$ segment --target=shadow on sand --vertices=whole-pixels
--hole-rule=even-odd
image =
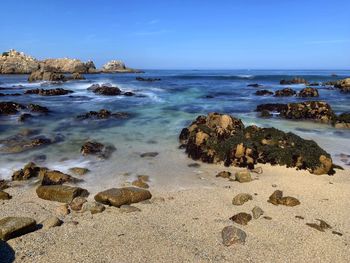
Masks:
[[[15,258],[15,251],[11,248],[13,247],[9,246],[6,242],[0,240],[0,262],[3,263],[10,263],[14,262]]]

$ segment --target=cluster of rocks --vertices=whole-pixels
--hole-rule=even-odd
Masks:
[[[275,91],[275,93],[269,90],[259,90],[255,92],[255,95],[260,96],[274,95],[276,97],[288,97],[292,96],[305,97],[318,97],[319,95],[318,89],[310,87],[305,87],[307,88],[304,88],[297,93],[296,91],[290,88],[285,88]]]
[[[95,94],[107,96],[115,96],[119,95],[130,96],[136,95],[132,92],[123,92],[117,87],[112,86],[112,85],[108,83],[106,84],[94,84],[89,87],[88,90],[94,92]]]
[[[302,78],[294,77],[296,78],[294,78],[287,80],[284,79],[280,81],[280,84],[283,85],[301,84],[306,84],[307,86],[308,82],[308,81]]]
[[[73,91],[64,89],[62,88],[57,88],[53,89],[33,89],[27,90],[26,89],[25,94],[35,94],[43,96],[53,96],[66,95],[72,93],[73,93]]]
[[[50,111],[47,107],[41,106],[37,104],[28,104],[27,106],[14,102],[9,101],[11,102],[0,102],[0,116],[3,115],[15,115],[21,113],[21,114],[18,119],[18,121],[22,122],[34,116],[31,114],[27,112],[29,111],[38,114],[46,114]]]
[[[241,120],[228,115],[215,113],[211,113],[206,116],[200,116],[188,127],[183,129],[179,137],[181,147],[186,149],[188,156],[195,160],[199,160],[209,163],[223,163],[227,166],[232,166],[247,167],[252,170],[257,163],[269,163],[273,165],[285,165],[288,167],[295,167],[298,169],[305,169],[314,174],[334,174],[332,159],[329,154],[321,148],[312,140],[306,140],[292,133],[286,133],[274,128],[262,128],[255,126],[251,126],[245,127]]]
[[[336,82],[334,86],[339,89],[343,92],[346,93],[350,92],[350,78],[347,78]]]
[[[126,119],[130,118],[130,114],[126,112],[115,112],[113,113],[105,109],[101,109],[101,110],[97,112],[95,111],[91,111],[77,116],[77,119],[83,120],[90,119],[99,119],[97,120],[113,118],[120,119]]]
[[[30,56],[25,55],[23,52],[19,52],[15,50],[11,50],[7,52],[3,52],[1,56],[0,57],[0,74],[27,74],[32,72],[38,69],[39,67],[39,61],[34,58]]]
[[[350,128],[350,113],[343,113],[339,115],[336,115],[329,104],[325,102],[321,101],[307,101],[305,102],[296,103],[280,104],[261,104],[257,106],[256,111],[261,113],[261,117],[270,117],[272,116],[271,112],[276,112],[280,114],[278,116],[286,119],[297,120],[311,120],[334,125],[337,128]]]

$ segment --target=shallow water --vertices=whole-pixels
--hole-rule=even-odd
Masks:
[[[297,76],[302,77],[312,82],[323,82],[345,78],[350,75],[349,71],[184,71],[152,71],[145,72],[142,77],[154,77],[163,79],[157,82],[141,82],[135,80],[135,74],[105,74],[87,75],[85,81],[70,81],[62,84],[28,83],[25,76],[13,75],[0,76],[0,87],[10,88],[1,93],[22,93],[26,89],[39,87],[46,88],[62,87],[75,92],[64,96],[44,97],[36,95],[26,95],[15,97],[0,97],[1,101],[13,101],[25,104],[36,103],[49,108],[51,112],[47,117],[39,117],[24,124],[16,122],[17,117],[0,117],[0,140],[25,128],[39,128],[42,134],[52,137],[59,136],[63,138],[60,142],[35,150],[17,154],[0,154],[0,178],[9,178],[14,170],[19,168],[38,155],[45,155],[47,159],[39,164],[64,171],[74,166],[84,166],[93,171],[85,177],[87,186],[114,186],[132,179],[138,174],[147,174],[151,176],[152,184],[170,184],[186,188],[207,164],[200,169],[186,167],[191,161],[178,147],[177,139],[181,129],[187,125],[198,115],[215,111],[231,114],[242,119],[246,125],[255,124],[266,127],[271,126],[287,131],[291,131],[305,138],[314,140],[331,153],[335,162],[344,165],[340,160],[339,153],[350,154],[350,131],[337,129],[327,125],[310,122],[287,121],[278,119],[260,119],[254,110],[259,103],[281,103],[307,100],[294,97],[282,98],[255,96],[256,87],[247,87],[247,84],[258,83],[264,85],[263,89],[276,90],[286,86],[279,86],[279,81]],[[112,143],[117,149],[109,160],[102,161],[92,158],[81,157],[80,148],[83,142],[88,139],[92,139],[105,143]],[[328,101],[337,113],[350,111],[350,94],[343,94],[336,90],[329,90],[319,86],[320,98],[314,99]],[[132,113],[132,118],[125,120],[77,121],[75,116],[93,110],[97,111],[103,108],[113,112],[120,111]],[[104,96],[96,95],[86,89],[93,83],[110,83],[119,87],[124,91],[133,91],[138,95],[131,97],[121,96]],[[153,158],[140,158],[140,153],[152,151],[160,152],[158,156]],[[289,85],[298,91],[305,85]],[[338,77],[331,77],[334,72]]]

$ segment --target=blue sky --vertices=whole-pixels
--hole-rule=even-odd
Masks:
[[[123,59],[130,67],[152,69],[350,69],[350,0],[281,0],[181,1],[146,1],[68,0],[1,0],[0,50],[17,49],[39,58],[54,57],[76,57],[84,60],[91,59],[99,66],[111,59]]]

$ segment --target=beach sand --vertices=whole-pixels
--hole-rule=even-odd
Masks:
[[[210,169],[196,175],[198,183],[185,189],[174,189],[151,184],[150,190],[154,196],[151,202],[133,204],[142,211],[130,213],[121,213],[119,208],[109,207],[101,214],[80,213],[74,212],[63,218],[64,225],[46,230],[42,229],[8,241],[0,243],[0,261],[11,262],[11,258],[16,262],[196,262],[350,262],[350,170],[338,171],[334,176],[318,176],[290,168],[266,165],[262,165],[263,175],[252,174],[255,180],[246,184],[215,177],[215,172],[226,169],[212,164]],[[1,218],[8,216],[26,216],[34,218],[38,223],[56,213],[55,209],[60,203],[42,200],[36,196],[35,187],[26,185],[6,189],[13,197],[10,201],[0,201],[0,212]],[[234,225],[247,232],[246,244],[237,244],[227,247],[222,244],[221,231],[224,226]],[[250,213],[254,206],[259,206],[265,211],[264,215],[273,218],[269,220],[264,218],[253,219],[245,226],[234,224],[229,218],[240,211]],[[298,198],[302,204],[294,207],[274,206],[266,201],[276,189],[284,191],[284,195]],[[232,198],[239,193],[250,193],[254,199],[241,206],[232,206]],[[315,218],[324,220],[333,227],[322,232],[306,225],[306,223],[316,223]],[[233,173],[237,168],[225,168]],[[333,234],[332,231],[341,232],[342,236]],[[204,170],[201,165],[197,170]],[[304,219],[295,218],[301,215]],[[94,193],[88,198],[93,199]]]

